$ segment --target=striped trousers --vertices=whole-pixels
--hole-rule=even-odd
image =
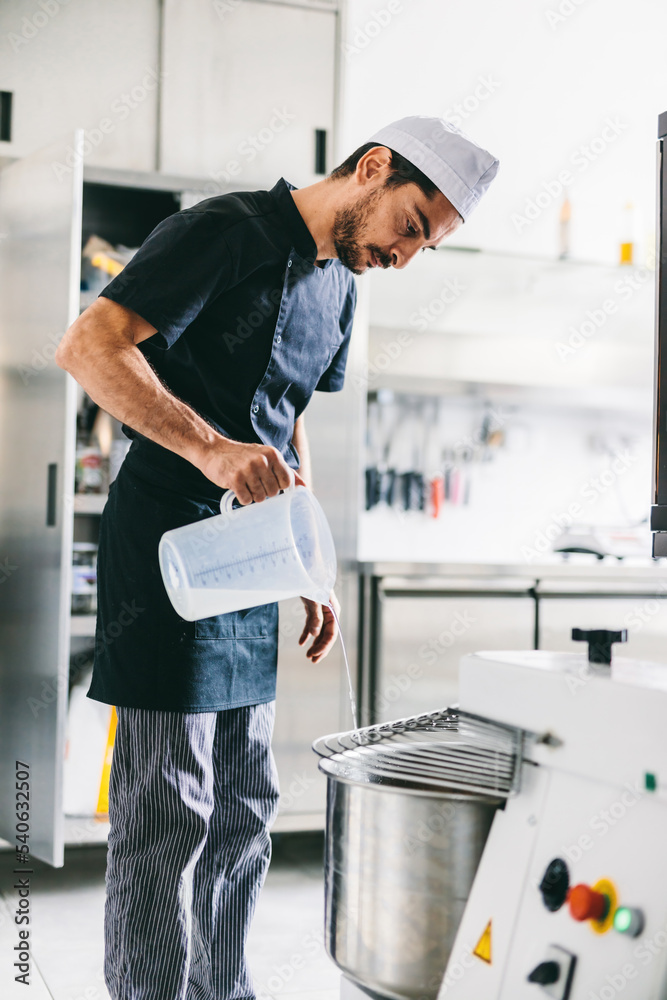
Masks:
[[[112,1000],[254,1000],[255,995],[244,955],[247,932],[270,859],[271,845],[268,830],[278,809],[278,782],[271,747],[275,702],[208,713],[182,713],[120,707],[108,790],[110,827],[106,876],[104,977]]]

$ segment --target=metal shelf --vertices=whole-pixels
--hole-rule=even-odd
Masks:
[[[95,633],[96,615],[72,615],[70,618],[70,633],[71,637],[94,637]]]
[[[74,513],[88,515],[101,515],[107,500],[107,494],[74,494]]]
[[[107,844],[109,829],[109,822],[108,815],[100,815],[91,816],[64,816],[64,839],[67,846]]]

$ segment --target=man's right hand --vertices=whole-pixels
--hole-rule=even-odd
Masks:
[[[207,456],[199,463],[199,468],[206,477],[217,485],[233,491],[241,504],[246,505],[252,502],[260,502],[268,497],[274,496],[291,485],[293,474],[278,450],[271,446],[226,440],[209,448]],[[297,484],[306,485],[300,477],[296,475]]]

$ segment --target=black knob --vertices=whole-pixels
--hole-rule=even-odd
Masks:
[[[539,887],[545,907],[552,912],[558,911],[565,903],[569,889],[569,872],[566,862],[560,858],[556,858],[551,861],[546,870]]]
[[[572,628],[572,637],[573,641],[583,641],[588,642],[588,662],[609,665],[612,659],[612,643],[623,643],[627,641],[627,629],[615,631],[602,629],[587,630]]]
[[[560,966],[558,962],[550,960],[541,963],[528,975],[528,981],[542,985],[547,985],[557,983],[560,977]]]

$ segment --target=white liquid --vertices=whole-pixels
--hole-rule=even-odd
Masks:
[[[334,617],[337,626],[343,654],[346,668],[349,694],[350,704],[354,730],[358,730],[359,726],[358,724],[356,698],[352,682],[351,673],[345,646],[341,629],[339,619],[332,605],[328,604],[329,607]]]

